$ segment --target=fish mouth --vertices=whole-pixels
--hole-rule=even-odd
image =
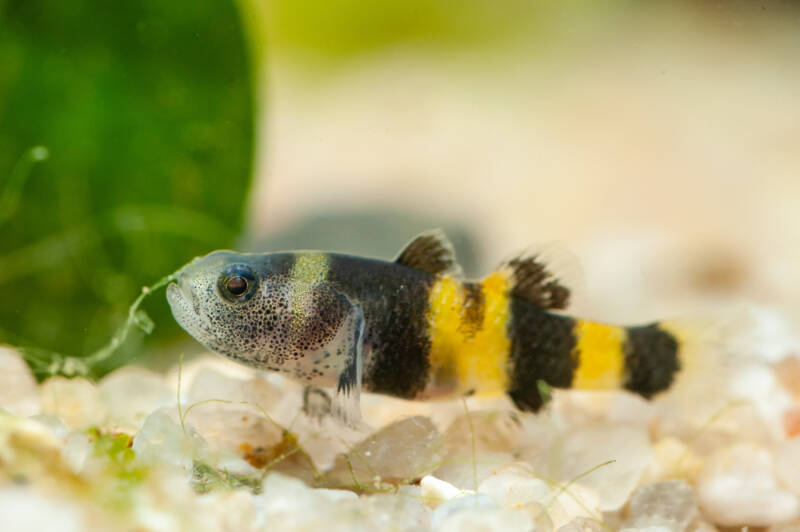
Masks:
[[[213,345],[216,340],[216,335],[213,327],[205,313],[201,312],[200,301],[187,281],[179,276],[176,281],[169,284],[166,289],[168,301],[175,319],[182,328],[197,340],[213,351]]]
[[[184,293],[176,282],[172,282],[168,284],[166,290],[167,298],[169,303],[172,308],[175,308],[185,301]]]
[[[199,301],[190,286],[179,277],[176,281],[169,284],[166,289],[168,301],[173,310],[174,314],[176,309],[185,308],[190,306],[196,315],[200,315]]]

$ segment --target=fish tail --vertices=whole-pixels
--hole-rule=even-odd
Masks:
[[[512,310],[513,321],[511,328],[512,343],[509,370],[509,394],[520,409],[535,411],[545,402],[540,393],[540,380],[551,387],[591,390],[625,389],[649,399],[668,391],[677,390],[680,394],[694,398],[717,388],[709,383],[722,381],[733,359],[728,354],[726,338],[729,329],[714,327],[709,321],[693,320],[661,321],[639,326],[616,326],[549,313],[539,308],[519,303]]]

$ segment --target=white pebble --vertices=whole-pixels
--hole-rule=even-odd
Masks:
[[[142,368],[132,367],[123,367],[106,376],[98,385],[100,391],[109,408],[109,420],[116,428],[138,430],[148,415],[159,408],[165,406],[173,406],[176,402],[176,395],[168,386],[163,376],[151,371]]]
[[[438,532],[512,532],[516,531],[527,532],[533,530],[533,524],[526,514],[507,510],[496,510],[492,511],[478,510],[467,510],[450,516],[432,529]]]
[[[530,474],[512,467],[502,469],[491,475],[480,484],[477,492],[489,495],[498,505],[511,509],[520,508],[528,503],[533,502],[545,503],[552,495],[550,488],[546,483]]]
[[[784,487],[791,491],[796,495],[800,495],[800,435],[787,441],[778,446],[775,453],[775,469],[777,477]]]
[[[191,471],[194,459],[205,445],[201,438],[195,434],[187,427],[185,433],[170,408],[160,408],[147,417],[140,430],[134,437],[132,449],[135,451],[137,459],[147,464],[162,464],[175,466],[185,471]]]
[[[474,494],[474,492],[461,490],[449,483],[439,479],[431,475],[427,475],[421,479],[420,485],[421,487],[421,494],[426,504],[430,507],[434,508],[447,501],[459,496],[463,496],[469,494]]]
[[[717,452],[708,459],[697,480],[697,492],[701,507],[705,515],[718,524],[726,526],[768,526],[775,523],[792,520],[800,516],[800,503],[795,495],[782,489],[777,483],[773,469],[772,456],[764,449],[752,444],[737,444]]]
[[[93,451],[93,444],[88,434],[82,431],[74,431],[66,437],[63,447],[61,449],[61,454],[62,458],[72,472],[78,474],[82,471],[87,460],[91,455]]]
[[[470,531],[511,531],[515,530],[530,531],[534,524],[526,512],[516,512],[499,507],[489,496],[480,493],[452,499],[438,507],[431,516],[431,530],[443,532]]]
[[[783,523],[776,525],[770,527],[767,532],[800,532],[800,521],[795,521],[793,522]]]
[[[596,424],[574,428],[565,434],[563,443],[551,449],[549,457],[549,468],[552,476],[565,483],[581,476],[579,483],[588,488],[597,495],[599,510],[604,511],[616,511],[623,507],[637,485],[646,467],[651,463],[652,455],[648,435],[644,428],[625,425]]]
[[[671,532],[683,532],[697,514],[697,504],[695,495],[691,486],[683,480],[675,479],[646,485],[640,488],[634,493],[629,505],[631,517],[625,524],[627,528],[643,528],[662,527],[667,529]]]
[[[0,346],[0,407],[13,414],[25,417],[34,415],[39,413],[41,409],[38,390],[36,381],[28,366],[17,351],[7,346]]]
[[[593,519],[586,518],[580,517],[582,518],[577,518],[557,529],[557,532],[607,532],[607,530],[603,525],[603,524]]]
[[[5,487],[0,490],[0,516],[2,516],[2,532],[79,532],[90,529],[85,522],[81,511],[78,506],[70,502],[49,497],[29,489],[18,487]]]
[[[325,490],[315,490],[305,485],[302,481],[276,473],[270,473],[262,484],[262,493],[254,498],[257,511],[257,523],[265,530],[286,530],[301,531],[326,530],[365,530],[368,525],[358,510],[358,499],[347,496],[333,496]]]
[[[268,411],[273,404],[281,397],[278,390],[267,381],[257,376],[245,379],[230,376],[212,367],[201,367],[192,378],[187,400],[187,406],[202,401],[224,400],[234,403],[247,403]],[[220,404],[211,402],[211,405]]]
[[[36,422],[45,427],[57,438],[64,438],[67,436],[68,432],[67,428],[62,419],[51,414],[42,414],[38,415],[32,416],[29,419]]]
[[[40,389],[42,408],[42,413],[54,415],[62,419],[68,428],[79,429],[102,425],[107,418],[108,406],[96,386],[84,378],[77,377],[70,379],[62,377],[52,377],[43,383]]]
[[[642,528],[623,528],[618,532],[671,532],[672,530],[671,528],[664,526],[647,526]]]

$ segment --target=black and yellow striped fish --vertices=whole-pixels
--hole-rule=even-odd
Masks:
[[[430,399],[473,395],[508,394],[520,410],[535,411],[543,404],[540,382],[556,388],[627,389],[648,398],[670,387],[681,368],[681,340],[660,323],[625,328],[578,319],[552,312],[566,307],[570,293],[532,256],[512,260],[479,282],[460,280],[451,245],[440,232],[430,232],[415,238],[393,262],[322,252],[247,254],[218,251],[196,260],[179,271],[176,284],[168,286],[168,297],[174,316],[184,329],[213,351],[261,369],[283,373],[314,387],[335,387],[333,406],[338,416],[349,422],[358,419],[360,390],[410,399]]]

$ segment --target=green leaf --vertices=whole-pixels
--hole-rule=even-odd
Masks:
[[[232,0],[191,0],[106,2],[101,0],[7,0],[0,3],[0,187],[0,234],[0,342],[28,345],[73,356],[95,352],[127,318],[128,307],[142,288],[198,256],[217,248],[232,247],[241,229],[253,158],[253,79],[240,17]],[[179,336],[164,296],[147,300],[149,318],[137,313],[136,324],[147,332],[157,322],[153,341],[164,342]]]

